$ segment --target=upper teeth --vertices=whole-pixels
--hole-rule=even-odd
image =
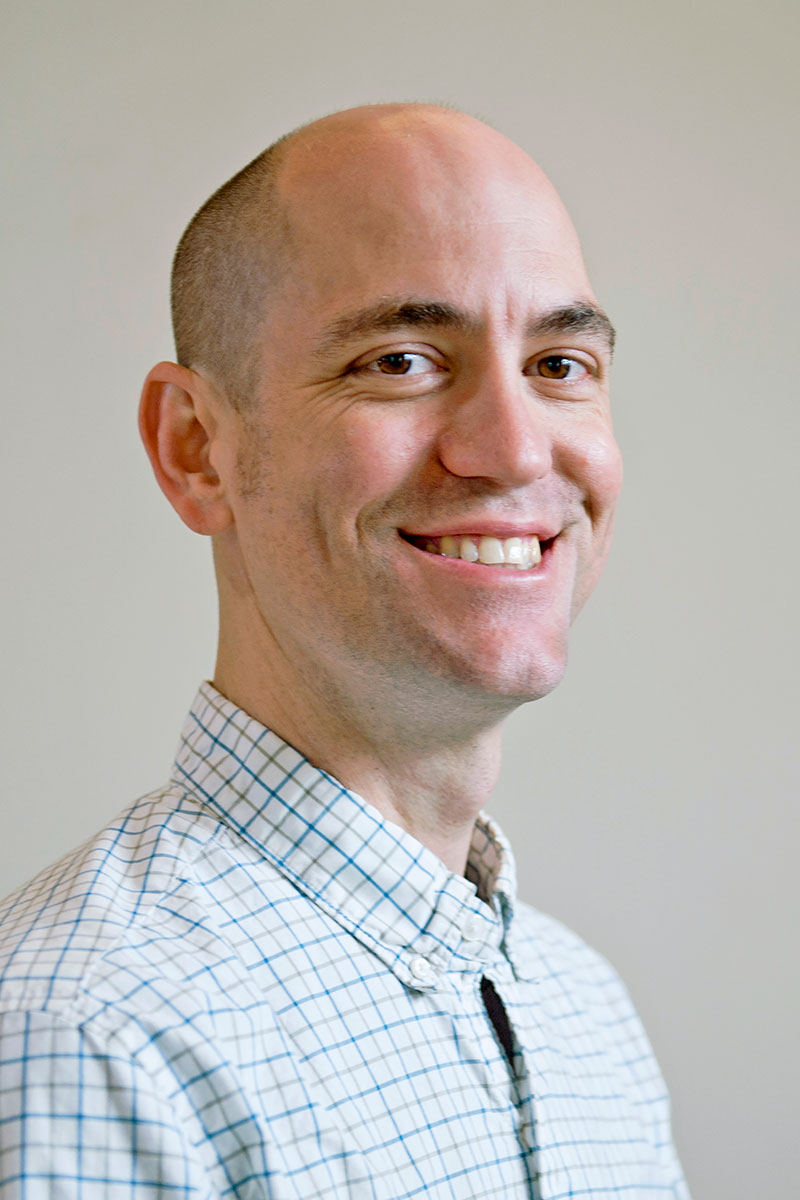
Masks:
[[[541,550],[538,536],[512,537],[503,540],[490,536],[457,536],[445,535],[440,537],[428,539],[425,548],[430,552],[452,558],[459,558],[468,562],[477,562],[487,565],[502,565],[524,570],[536,565],[541,561]]]

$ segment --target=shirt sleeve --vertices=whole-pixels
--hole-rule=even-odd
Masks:
[[[27,1200],[33,1196],[57,1196],[61,1200],[127,1200],[168,1197],[172,1200],[217,1200],[197,1150],[189,1143],[169,1096],[159,1095],[151,1079],[132,1058],[97,1043],[97,1039],[46,1012],[14,1013],[0,1017],[0,1199]]]

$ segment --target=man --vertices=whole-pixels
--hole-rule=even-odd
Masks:
[[[496,826],[479,814],[497,778],[502,719],[520,703],[547,694],[563,675],[569,624],[595,584],[607,554],[621,471],[607,404],[612,328],[589,287],[575,233],[549,182],[520,149],[472,118],[434,107],[390,105],[343,112],[293,133],[235,177],[193,219],[176,254],[173,295],[178,364],[160,363],[146,378],[139,421],[160,487],[189,528],[212,537],[220,600],[220,640],[214,683],[202,686],[185,727],[172,781],[21,892],[8,905],[2,1008],[4,1195],[254,1197],[685,1197],[672,1147],[665,1090],[641,1027],[615,974],[571,933],[517,901],[510,852]]]

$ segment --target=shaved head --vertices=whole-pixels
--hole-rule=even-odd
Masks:
[[[331,222],[360,220],[358,196],[370,196],[372,219],[394,209],[399,192],[408,210],[417,210],[421,221],[430,217],[431,169],[445,178],[464,179],[466,189],[481,179],[487,187],[502,189],[512,177],[527,176],[543,219],[554,224],[580,255],[577,239],[559,198],[544,174],[518,146],[480,121],[449,108],[424,104],[383,104],[347,110],[319,119],[279,139],[217,190],[195,215],[182,237],[174,259],[172,278],[172,317],[178,362],[208,377],[236,408],[246,410],[264,375],[258,344],[269,314],[269,302],[290,269],[295,234],[302,239],[302,226],[324,233]],[[483,197],[475,193],[476,220]],[[531,215],[527,205],[520,217]]]
[[[173,261],[171,293],[172,319],[177,361],[209,378],[236,408],[245,408],[260,380],[254,348],[266,313],[268,297],[284,269],[285,215],[277,194],[277,179],[288,136],[270,146],[222,186],[200,207],[182,236]]]
[[[613,329],[594,296],[572,223],[547,177],[521,148],[483,123],[453,110],[425,105],[380,105],[337,113],[305,126],[263,153],[215,194],[192,221],[175,258],[175,330],[182,367],[159,363],[144,393],[142,426],[166,492],[192,529],[213,535],[221,629],[217,682],[251,714],[282,711],[291,741],[304,739],[285,703],[336,717],[346,739],[377,737],[395,748],[439,744],[491,726],[521,701],[546,694],[564,673],[569,624],[591,591],[605,560],[621,475],[607,399]],[[484,540],[540,551],[544,567],[497,572],[478,557]],[[437,549],[440,536],[458,548],[458,565]]]

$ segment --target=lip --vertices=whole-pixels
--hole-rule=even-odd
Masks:
[[[474,580],[501,579],[515,585],[521,584],[526,580],[540,580],[549,574],[559,535],[548,538],[540,538],[542,556],[540,562],[534,566],[524,570],[514,570],[500,564],[485,564],[468,562],[459,558],[432,553],[416,545],[403,533],[398,530],[400,542],[416,555],[424,557],[433,566],[457,572],[463,572]],[[500,535],[505,537],[520,536],[540,536],[524,532]],[[410,536],[423,538],[427,536],[433,537],[446,535],[427,534],[419,535],[414,534]],[[477,534],[477,529],[472,525],[471,530]],[[487,532],[484,536],[498,536]]]
[[[540,542],[549,542],[562,532],[563,526],[543,521],[536,521],[526,524],[481,520],[477,519],[472,521],[460,520],[450,524],[439,524],[422,528],[397,529],[403,541],[413,537],[417,539],[437,538],[449,535],[459,537],[476,535],[480,537],[486,536],[504,540],[513,537],[537,537]]]

